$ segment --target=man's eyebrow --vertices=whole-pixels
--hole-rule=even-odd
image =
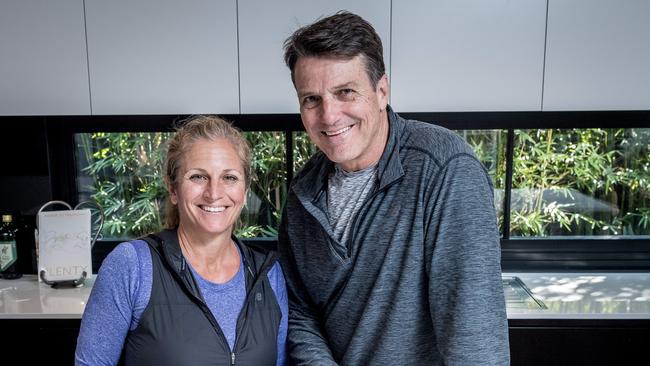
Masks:
[[[335,86],[330,89],[333,90],[338,90],[351,88],[355,88],[357,87],[357,83],[353,81],[349,81]],[[314,94],[314,93],[308,90],[299,90],[297,93],[299,98],[301,98],[307,95],[309,95]]]
[[[332,89],[337,90],[338,90],[350,88],[353,88],[357,86],[357,83],[353,81],[349,81],[349,82],[344,83],[336,86]]]

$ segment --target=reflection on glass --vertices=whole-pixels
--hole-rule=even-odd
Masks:
[[[166,193],[163,177],[167,142],[174,135],[170,133],[111,133],[98,132],[75,134],[77,170],[77,188],[79,201],[90,199],[96,200],[104,209],[105,221],[102,233],[103,239],[120,240],[137,237],[160,230],[164,224],[164,208]],[[268,236],[276,236],[281,207],[286,195],[285,137],[282,132],[246,132],[245,136],[254,148],[252,162],[254,174],[246,206],[242,213],[241,223],[238,227],[236,234],[243,237]]]
[[[505,182],[506,158],[505,154],[507,139],[507,131],[503,130],[455,130],[473,149],[477,157],[485,166],[492,181],[494,188],[494,202],[500,229],[502,233],[504,190]]]
[[[511,200],[511,235],[516,236],[563,236],[650,235],[650,129],[547,129],[543,130],[515,130],[515,139],[513,169],[513,188]]]

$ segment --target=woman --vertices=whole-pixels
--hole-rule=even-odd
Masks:
[[[231,234],[242,209],[251,178],[249,146],[239,131],[217,117],[200,116],[192,119],[179,129],[168,147],[165,180],[169,191],[167,229],[143,239],[120,244],[103,262],[82,319],[75,357],[77,365],[115,364],[121,360],[127,365],[284,365],[287,322],[287,299],[284,279],[275,254],[247,247]]]

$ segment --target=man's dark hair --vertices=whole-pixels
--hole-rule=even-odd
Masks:
[[[367,74],[372,85],[376,87],[378,82],[385,73],[385,67],[383,59],[383,49],[381,39],[370,24],[358,15],[345,11],[341,11],[297,30],[284,42],[284,59],[291,72],[292,81],[295,82],[294,75],[295,64],[300,57],[329,57],[345,59],[351,59],[359,55],[363,56]]]

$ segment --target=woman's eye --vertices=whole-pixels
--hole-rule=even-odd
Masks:
[[[207,176],[199,174],[194,174],[189,177],[189,179],[192,181],[205,181],[208,179]]]
[[[237,176],[233,175],[226,175],[225,177],[224,175],[224,180],[228,181],[229,182],[236,182],[240,179]]]

